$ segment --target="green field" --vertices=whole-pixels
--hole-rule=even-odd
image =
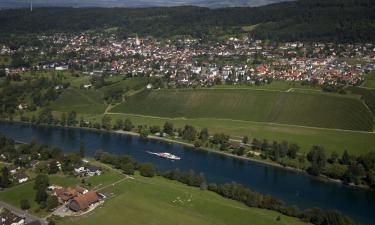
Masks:
[[[371,88],[375,89],[375,70],[372,71],[367,74],[366,74],[364,83],[360,86],[367,88]]]
[[[142,88],[146,86],[147,84],[147,78],[127,78],[129,79],[121,80],[117,81],[110,85],[100,88],[100,91],[105,92],[111,89],[118,88],[130,90],[137,90]]]
[[[375,80],[367,80],[363,83],[362,87],[371,88],[375,89]]]
[[[93,90],[85,90],[70,88],[65,90],[61,95],[50,107],[55,111],[66,112],[74,110],[78,113],[87,114],[101,114],[105,112],[106,105],[102,99],[102,92]]]
[[[71,84],[73,88],[66,89],[61,95],[51,106],[54,111],[63,112],[74,111],[80,114],[92,115],[103,114],[107,106],[103,98],[104,93],[110,89],[119,88],[125,89],[129,91],[134,90],[132,91],[142,88],[146,85],[147,81],[146,79],[128,79],[124,80],[120,77],[115,76],[106,79],[107,82],[112,82],[112,84],[103,87],[97,90],[91,89],[87,90],[77,88],[81,85],[90,83],[89,78],[85,77],[70,77],[68,80]]]
[[[211,135],[222,132],[230,134],[232,138],[240,140],[244,135],[248,135],[251,138],[266,139],[270,141],[276,140],[280,141],[285,140],[289,142],[298,143],[301,147],[301,151],[307,153],[313,145],[322,145],[329,154],[334,151],[340,154],[346,149],[352,154],[358,155],[370,152],[375,150],[375,133],[360,132],[352,131],[345,131],[325,129],[293,126],[279,124],[259,123],[255,122],[239,121],[222,119],[200,118],[196,119],[176,118],[161,118],[145,116],[125,114],[110,114],[114,121],[120,118],[123,119],[130,118],[135,125],[158,125],[162,126],[166,121],[171,121],[175,127],[180,128],[184,127],[185,124],[189,124],[199,129],[208,128]],[[95,119],[100,122],[100,116]]]
[[[102,224],[121,225],[125,224],[130,225],[148,224],[157,225],[174,225],[178,224],[195,225],[223,225],[227,224],[246,225],[250,224],[255,225],[287,224],[292,225],[305,224],[297,219],[289,217],[281,216],[281,221],[275,221],[279,213],[267,210],[247,207],[240,203],[226,199],[212,192],[204,191],[178,183],[174,181],[170,181],[160,177],[148,178],[141,177],[137,175],[134,180],[127,179],[121,183],[103,190],[107,196],[115,196],[106,201],[103,206],[88,214],[82,217],[72,218],[65,218],[58,221],[58,224],[71,225]],[[179,198],[182,201],[175,201]]]
[[[234,85],[216,85],[209,89],[246,89],[265,90],[286,91],[290,90],[291,91],[305,90],[306,91],[314,91],[319,92],[321,91],[320,87],[316,87],[304,85],[295,82],[277,81],[273,81],[272,83],[263,85]]]
[[[240,90],[217,90],[201,89],[199,90],[170,90],[144,91],[130,97],[128,101],[114,108],[111,112],[116,113],[123,113],[174,118],[216,118],[248,121],[277,123],[284,124],[328,128],[351,130],[372,131],[374,122],[373,115],[363,103],[357,99],[352,97],[324,95],[320,94],[289,92],[249,90],[242,89]]]
[[[356,94],[361,96],[361,100],[365,103],[375,116],[375,89],[366,88],[356,87],[349,87],[345,90],[347,90],[351,93]]]

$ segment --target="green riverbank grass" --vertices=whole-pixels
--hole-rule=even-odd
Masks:
[[[243,225],[261,225],[280,224],[301,225],[306,224],[294,218],[282,216],[280,221],[275,220],[280,213],[267,210],[254,208],[250,208],[242,204],[222,197],[212,192],[206,191],[202,191],[198,188],[189,187],[183,184],[165,179],[160,177],[146,178],[136,175],[134,180],[128,179],[120,183],[103,190],[108,196],[114,196],[105,202],[103,206],[84,216],[75,218],[65,218],[58,221],[58,224],[75,225],[103,224],[120,225],[124,224],[133,225],[145,224],[162,225],[174,225],[178,224],[201,225]]]

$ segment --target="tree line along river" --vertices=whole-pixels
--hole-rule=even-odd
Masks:
[[[125,154],[133,156],[138,162],[152,162],[162,171],[178,168],[183,171],[193,170],[203,174],[208,182],[222,183],[231,181],[243,184],[253,190],[264,194],[268,194],[278,198],[291,205],[295,205],[301,208],[314,207],[325,209],[337,209],[361,223],[369,225],[375,224],[375,191],[367,190],[351,187],[309,176],[304,173],[251,161],[238,159],[211,152],[193,149],[179,144],[174,144],[153,140],[142,140],[137,137],[128,135],[90,130],[35,125],[16,123],[0,122],[0,132],[18,141],[29,142],[34,139],[48,145],[60,147],[66,151],[78,151],[81,138],[86,143],[86,155],[93,156],[97,150],[103,150],[115,154]],[[172,161],[157,157],[146,152],[169,152],[180,157],[182,160]]]

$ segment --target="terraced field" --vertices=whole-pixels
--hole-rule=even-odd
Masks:
[[[147,84],[147,78],[129,78],[125,80],[121,80],[110,85],[104,87],[99,90],[103,92],[103,93],[111,89],[119,88],[129,90],[137,90],[142,88],[146,86]]]
[[[249,121],[278,123],[314,127],[368,131],[372,131],[374,122],[372,113],[360,100],[352,97],[346,97],[306,93],[283,92],[271,91],[245,90],[209,90],[173,90],[143,91],[133,96],[126,102],[112,109],[112,113],[123,113],[156,116],[174,118],[184,117],[187,118],[218,118]]]
[[[361,100],[364,101],[369,108],[375,116],[375,89],[358,87],[348,87],[347,90],[352,93],[354,94],[361,95]]]
[[[65,90],[61,95],[50,107],[55,111],[66,112],[74,110],[78,113],[87,114],[101,114],[105,112],[106,105],[102,99],[102,92],[93,90],[83,90],[71,88]]]

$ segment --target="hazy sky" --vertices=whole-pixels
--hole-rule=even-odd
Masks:
[[[91,7],[95,6],[102,7],[137,7],[160,6],[190,5],[213,7],[247,6],[257,6],[262,5],[269,4],[282,1],[291,1],[289,0],[32,0],[34,7],[58,6],[61,7],[63,6],[68,7]],[[29,7],[31,0],[0,0],[0,8],[8,8],[25,7]]]

